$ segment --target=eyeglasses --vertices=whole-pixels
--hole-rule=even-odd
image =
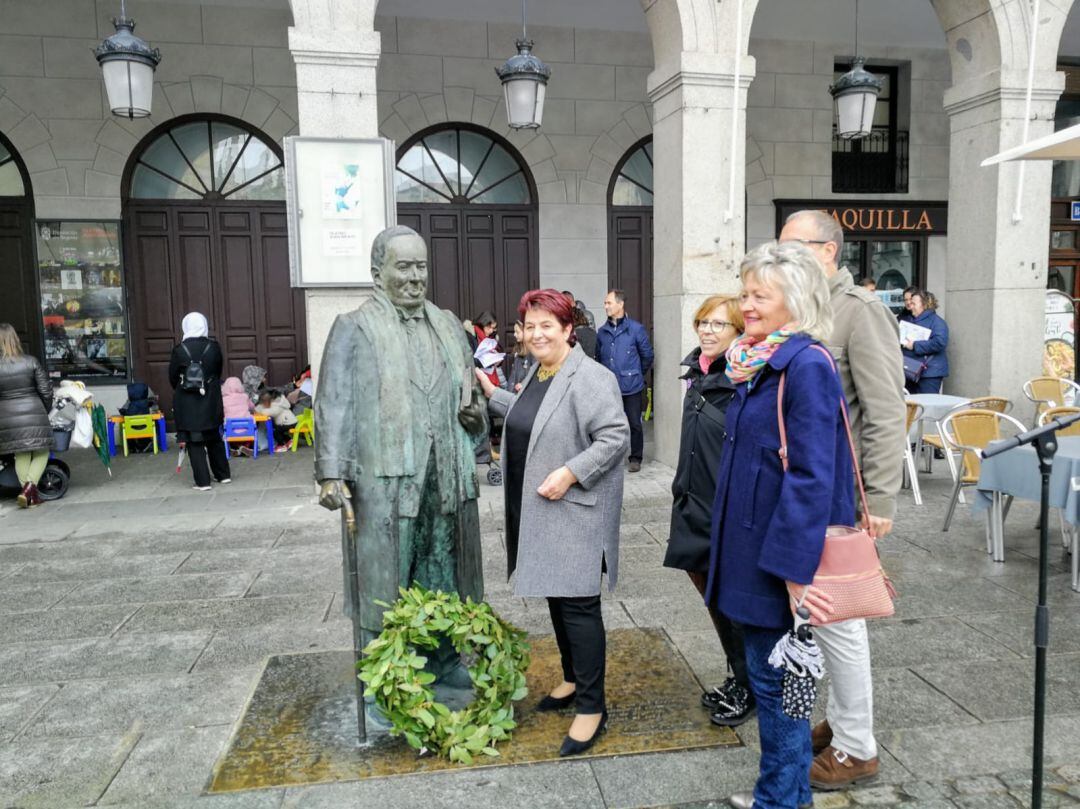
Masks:
[[[819,245],[823,245],[832,243],[831,240],[816,240],[799,238],[785,239],[784,242],[797,242],[806,245],[810,245],[814,244]]]
[[[726,327],[734,327],[733,323],[727,321],[717,320],[711,321],[695,321],[695,330],[714,334],[722,332]]]

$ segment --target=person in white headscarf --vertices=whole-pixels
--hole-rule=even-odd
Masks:
[[[219,344],[208,335],[208,323],[205,315],[193,311],[184,317],[182,323],[182,341],[173,348],[170,359],[169,379],[174,391],[173,407],[178,441],[186,446],[194,479],[194,488],[199,491],[211,491],[211,474],[218,483],[230,483],[231,479],[228,457],[220,432],[224,421],[221,381],[223,357]],[[200,369],[202,380],[197,387],[190,383],[199,377]]]

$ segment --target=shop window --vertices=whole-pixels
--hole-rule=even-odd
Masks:
[[[142,152],[135,166],[131,181],[131,197],[139,199],[169,199],[257,201],[285,199],[285,178],[282,163],[273,149],[252,132],[218,120],[200,120],[180,124],[163,133]]]
[[[907,286],[917,285],[921,240],[846,239],[839,264],[848,267],[857,283],[864,278],[873,278],[877,287],[876,292],[889,309],[898,315],[903,309],[903,291]]]
[[[876,103],[872,132],[863,139],[847,140],[837,137],[834,126],[832,156],[832,191],[839,193],[906,193],[908,189],[908,132],[899,128],[898,121],[900,88],[898,67],[867,65],[866,70],[883,79],[883,87]],[[851,67],[847,64],[835,64],[834,68],[836,80]]]
[[[474,130],[456,127],[434,131],[422,137],[402,154],[398,161],[395,182],[396,201],[400,203],[527,205],[531,203],[529,184],[522,167],[511,153],[489,136]]]
[[[45,338],[45,369],[51,378],[126,378],[128,371],[128,348],[118,223],[111,221],[36,221],[40,300]]]

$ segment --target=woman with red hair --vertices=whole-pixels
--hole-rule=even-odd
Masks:
[[[622,461],[629,447],[629,431],[616,378],[574,344],[574,304],[555,289],[527,291],[519,305],[526,347],[536,361],[517,394],[495,387],[482,372],[476,372],[494,413],[504,416],[503,455],[508,575],[514,575],[515,596],[546,597],[562,664],[562,680],[539,702],[538,711],[558,710],[575,703],[577,712],[559,752],[561,756],[577,755],[591,748],[606,726],[607,712],[604,699],[605,633],[601,612],[601,576],[607,570],[609,590],[616,586],[623,479]]]

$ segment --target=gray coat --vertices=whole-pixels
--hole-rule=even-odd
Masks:
[[[600,592],[602,564],[605,560],[610,590],[617,582],[619,535],[624,473],[622,463],[629,447],[629,430],[616,378],[576,346],[552,381],[536,416],[525,461],[514,594],[526,597],[592,597]],[[565,464],[578,480],[559,501],[550,501],[536,492],[548,474]],[[498,388],[489,402],[496,415],[507,415],[518,397]],[[539,365],[533,365],[522,390],[531,383]],[[503,464],[515,462],[504,454]]]

